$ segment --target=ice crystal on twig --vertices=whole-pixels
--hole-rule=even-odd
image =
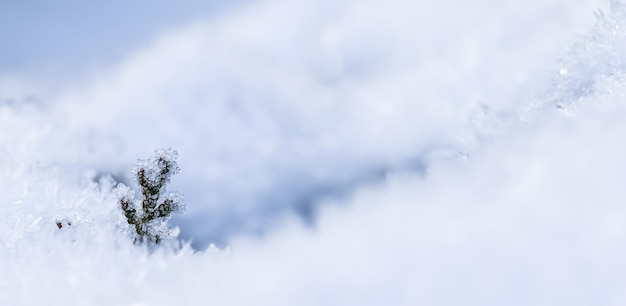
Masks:
[[[167,228],[166,223],[172,214],[181,212],[185,209],[183,196],[177,192],[166,193],[165,188],[170,181],[171,176],[180,171],[176,162],[177,151],[170,149],[155,151],[154,155],[148,159],[138,160],[132,171],[135,180],[141,190],[142,200],[135,199],[135,191],[120,182],[116,189],[119,205],[129,225],[133,228],[136,235],[135,241],[139,243],[145,242],[158,243],[173,236],[171,229]]]

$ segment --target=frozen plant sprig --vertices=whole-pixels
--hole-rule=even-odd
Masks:
[[[182,213],[185,208],[183,195],[175,192],[165,194],[165,187],[170,181],[171,176],[180,171],[176,162],[178,155],[174,149],[161,149],[155,151],[154,155],[147,159],[138,160],[132,171],[135,181],[140,186],[142,197],[141,201],[135,198],[135,191],[122,183],[118,184],[116,191],[119,205],[129,225],[133,228],[136,235],[135,242],[140,243],[146,242],[151,243],[158,243],[173,236],[173,231],[167,227],[166,222],[174,213]]]

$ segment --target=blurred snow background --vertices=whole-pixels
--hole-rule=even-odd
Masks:
[[[0,272],[0,304],[82,304],[158,305],[212,303],[223,305],[561,305],[624,305],[626,220],[622,136],[625,131],[625,9],[619,1],[590,1],[574,4],[569,1],[322,1],[189,1],[179,4],[116,1],[90,6],[84,4],[0,3]],[[116,181],[129,182],[131,163],[165,146],[179,150],[181,171],[168,188],[186,194],[187,213],[170,222],[181,229],[181,248],[176,241],[151,252],[131,244],[111,189]],[[73,223],[58,230],[55,220]]]

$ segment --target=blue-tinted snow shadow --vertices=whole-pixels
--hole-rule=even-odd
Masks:
[[[275,173],[271,174],[275,184],[250,198],[245,194],[240,194],[231,190],[219,190],[220,196],[209,200],[217,202],[195,211],[174,218],[171,223],[181,229],[179,238],[185,241],[191,241],[194,248],[201,250],[212,244],[222,247],[226,246],[232,238],[239,236],[263,237],[267,233],[279,227],[286,218],[296,216],[304,226],[314,229],[319,215],[324,206],[349,196],[358,189],[383,183],[389,174],[398,172],[410,174],[414,176],[423,177],[427,174],[427,154],[423,154],[415,158],[395,164],[365,166],[359,169],[336,169],[337,173],[349,171],[349,175],[338,175],[341,179],[314,179],[305,172],[295,173]],[[193,188],[211,193],[211,188]],[[189,198],[196,198],[195,194]]]

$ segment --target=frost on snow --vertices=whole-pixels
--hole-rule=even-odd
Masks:
[[[134,190],[121,183],[117,187],[116,191],[119,205],[129,225],[133,227],[136,234],[135,242],[147,242],[158,243],[164,239],[173,238],[173,231],[166,226],[166,222],[173,213],[180,213],[185,209],[183,196],[177,192],[166,193],[165,188],[170,179],[171,175],[178,173],[179,169],[176,162],[177,152],[171,149],[161,149],[155,151],[154,155],[148,159],[138,160],[132,171],[136,182],[141,189],[142,200],[136,199]]]

